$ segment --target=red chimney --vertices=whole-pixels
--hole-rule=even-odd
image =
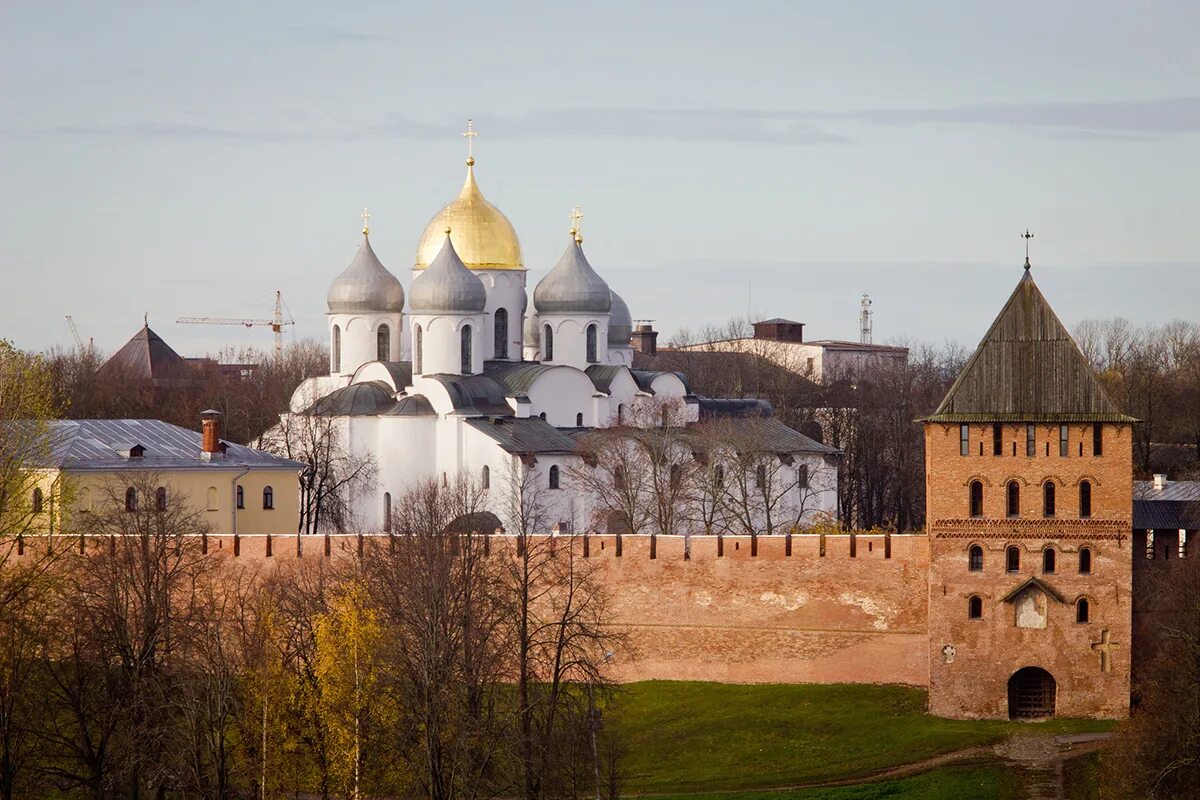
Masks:
[[[203,458],[211,458],[215,456],[219,456],[222,452],[220,437],[220,412],[211,409],[202,412],[201,435],[201,452]]]

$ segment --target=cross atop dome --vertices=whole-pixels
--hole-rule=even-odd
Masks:
[[[474,162],[473,153],[473,139],[479,135],[479,132],[474,129],[473,120],[468,117],[467,126],[467,130],[461,135],[467,139],[468,158],[467,156],[467,166],[473,166]]]
[[[1031,267],[1029,255],[1029,240],[1034,238],[1034,234],[1031,233],[1027,227],[1025,233],[1020,235],[1025,241],[1025,260],[1024,269],[1028,271]]]

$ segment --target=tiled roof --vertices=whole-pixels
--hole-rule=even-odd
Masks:
[[[201,434],[160,420],[130,419],[110,420],[54,420],[49,425],[54,441],[50,465],[69,470],[100,470],[131,469],[135,470],[228,469],[232,467],[247,467],[251,469],[302,469],[304,464],[235,443],[223,442],[227,448],[223,457],[209,461],[201,458]],[[129,458],[119,454],[135,445],[144,447],[144,455],[139,458]]]

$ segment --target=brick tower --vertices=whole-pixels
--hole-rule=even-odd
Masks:
[[[928,531],[931,551],[929,590],[929,700],[931,713],[954,718],[1026,718],[1052,715],[1115,718],[1128,714],[1130,688],[1132,459],[1132,418],[1118,412],[1083,355],[1036,286],[1026,260],[1026,272],[936,412],[925,420]]]

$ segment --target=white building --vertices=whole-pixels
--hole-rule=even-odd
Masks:
[[[458,197],[433,217],[421,237],[407,298],[399,282],[375,256],[365,227],[361,248],[349,267],[334,280],[327,295],[331,374],[308,380],[293,392],[291,415],[331,418],[351,453],[374,458],[377,489],[357,503],[357,524],[370,531],[388,527],[393,500],[420,481],[450,482],[465,475],[488,487],[489,496],[515,474],[545,488],[552,517],[579,530],[599,528],[592,497],[568,477],[585,468],[578,441],[596,429],[638,425],[692,430],[701,419],[735,415],[743,426],[770,412],[764,402],[716,402],[691,395],[683,375],[632,369],[630,309],[588,262],[577,230],[572,228],[561,259],[535,287],[530,307],[519,241],[509,220],[483,197],[474,179],[474,159],[469,157],[466,181]],[[769,471],[785,483],[803,476],[804,500],[793,504],[803,518],[836,511],[836,452],[770,419],[759,427],[770,436],[762,444],[786,468]],[[504,517],[498,497],[491,510]],[[679,458],[693,457],[679,446]]]

